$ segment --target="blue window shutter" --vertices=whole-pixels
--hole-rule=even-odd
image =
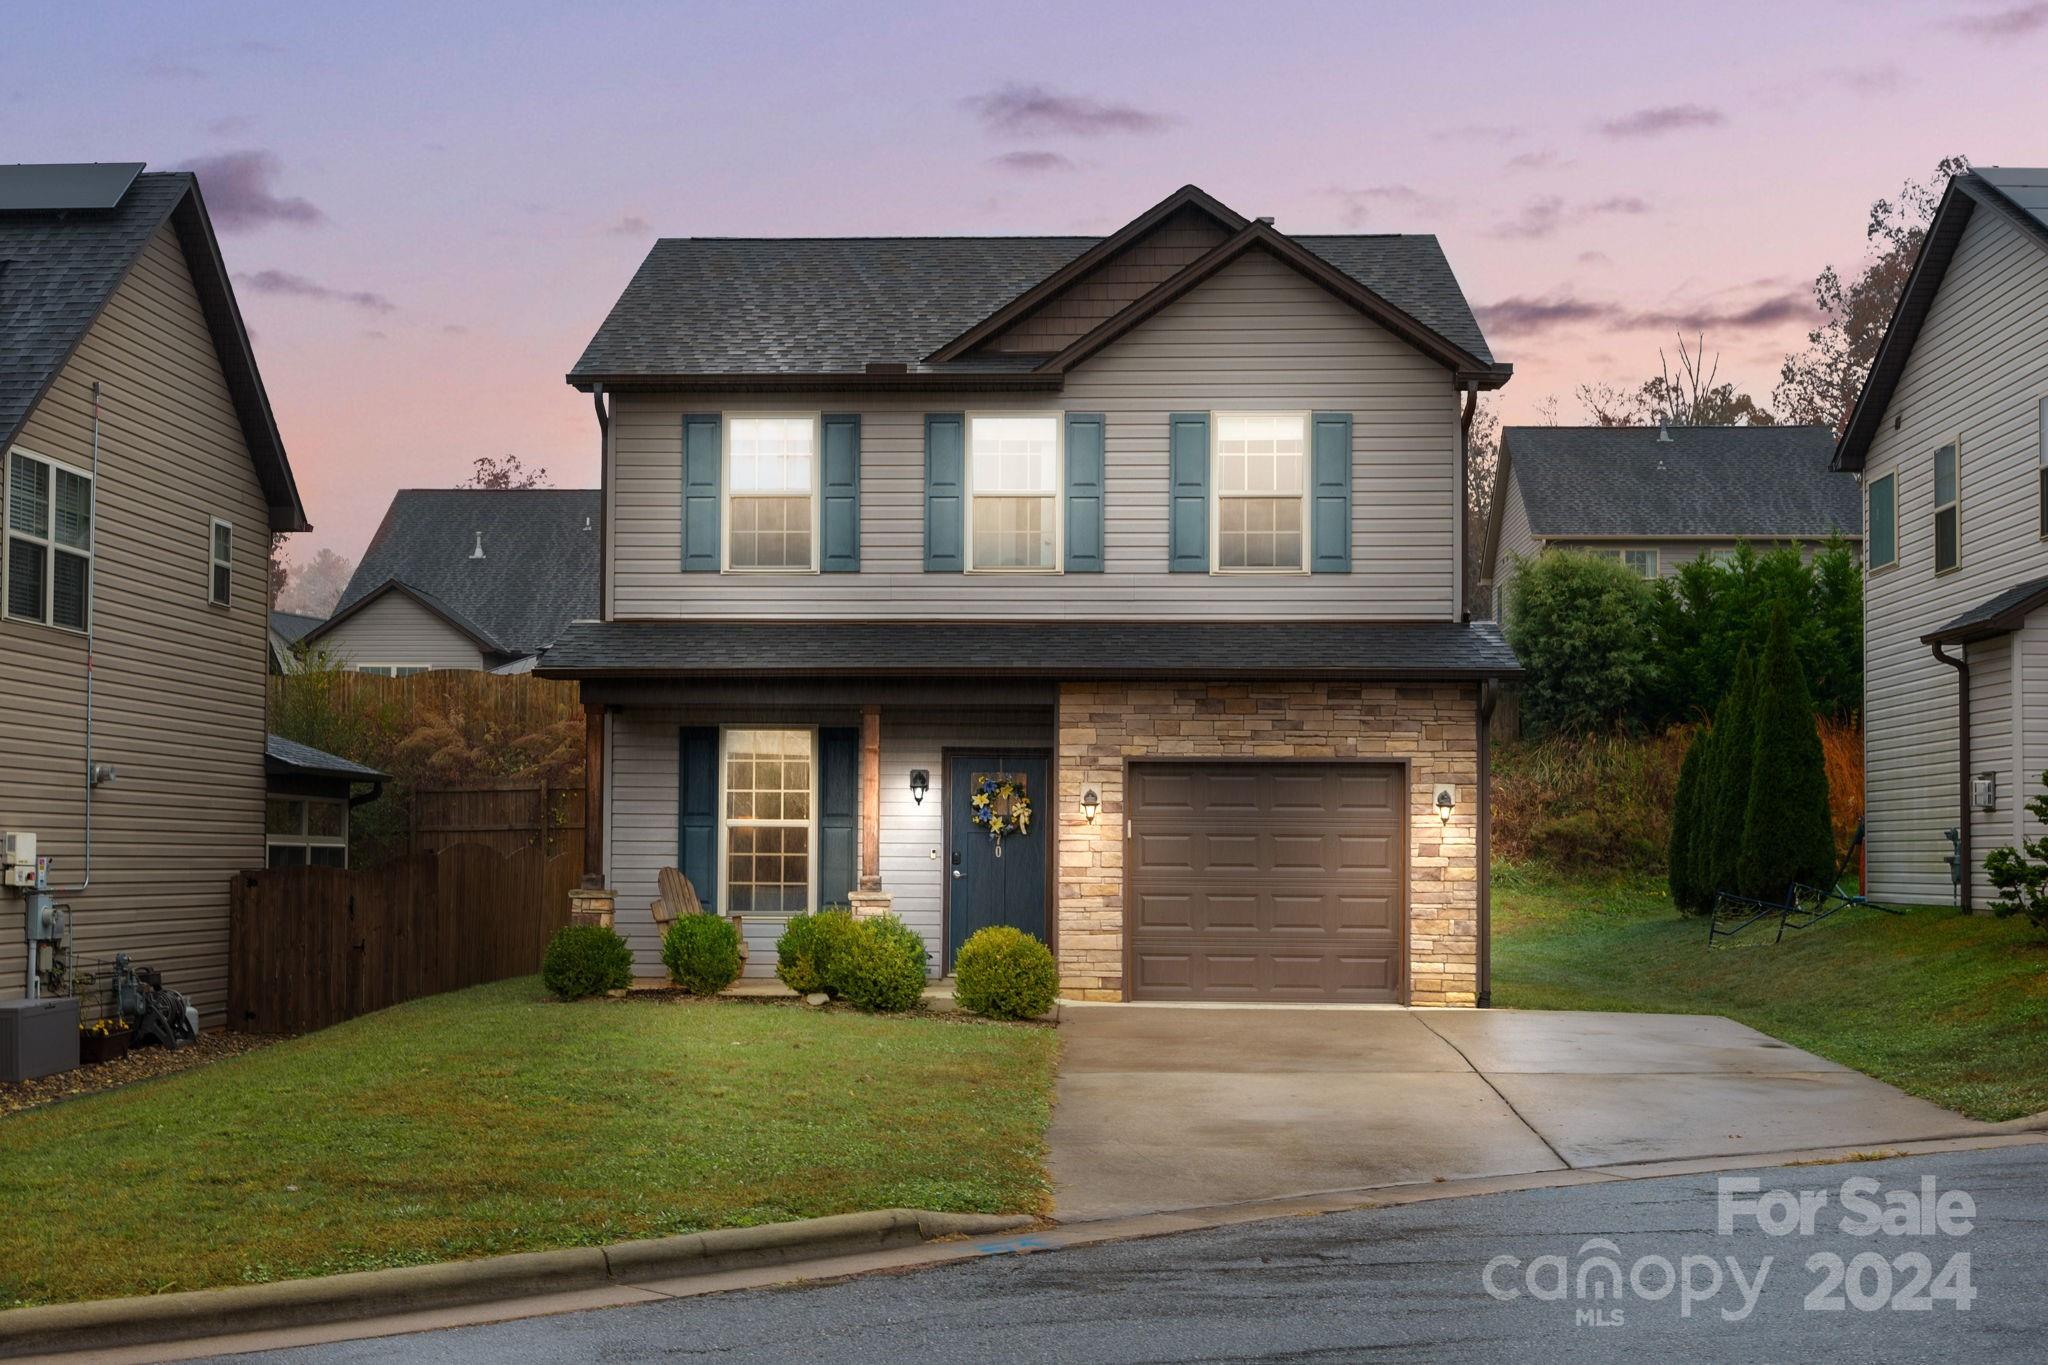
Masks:
[[[1069,413],[1065,422],[1065,570],[1071,573],[1104,571],[1104,444],[1105,420],[1102,415]]]
[[[1169,416],[1170,565],[1170,571],[1204,573],[1209,570],[1209,484],[1210,422],[1208,413],[1176,413]]]
[[[715,911],[719,904],[717,830],[719,732],[716,727],[683,727],[679,735],[678,867],[691,882],[705,908]]]
[[[1314,573],[1347,573],[1351,571],[1352,421],[1350,413],[1321,412],[1312,415],[1311,566]]]
[[[964,569],[963,546],[965,427],[964,414],[926,414],[925,425],[925,572],[959,572]]]
[[[858,809],[859,730],[854,727],[828,727],[819,729],[819,905],[846,905],[856,884]]]
[[[721,567],[720,530],[720,498],[722,443],[721,420],[718,414],[691,414],[683,417],[682,569],[687,572],[718,572]]]
[[[821,418],[821,570],[828,573],[860,571],[860,417],[855,414],[833,414]]]

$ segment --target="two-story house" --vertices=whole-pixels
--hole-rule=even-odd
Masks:
[[[1187,186],[1109,236],[660,240],[568,377],[594,397],[603,438],[605,513],[600,619],[570,626],[540,660],[539,673],[581,680],[595,747],[594,848],[644,972],[660,970],[648,905],[662,866],[680,866],[710,906],[742,917],[760,965],[788,913],[836,902],[891,909],[925,937],[937,973],[980,926],[1009,923],[1050,942],[1069,998],[1473,1002],[1486,993],[1486,710],[1516,663],[1495,627],[1460,617],[1463,444],[1478,393],[1506,382],[1434,237],[1288,235]]]
[[[2040,832],[2025,808],[2048,766],[2048,490],[2048,169],[1980,168],[1950,181],[1835,455],[1835,467],[1861,475],[1866,520],[1865,729],[1869,891],[1879,900],[1986,905],[1995,894],[1981,871],[1985,851]],[[1953,856],[1972,873],[1960,888],[1952,884]]]
[[[308,527],[196,178],[125,165],[0,167],[0,441],[5,548],[0,579],[0,831],[33,837],[53,903],[68,908],[68,927],[39,915],[40,940],[25,925],[28,886],[0,890],[0,997],[68,985],[67,961],[106,981],[110,959],[124,951],[194,999],[207,1023],[218,1023],[227,985],[229,879],[238,870],[264,867],[270,536]]]

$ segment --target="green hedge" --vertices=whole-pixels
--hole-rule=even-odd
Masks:
[[[567,925],[555,933],[544,951],[541,974],[544,987],[561,1000],[575,1000],[628,988],[631,979],[632,953],[625,941],[613,929],[600,925]]]
[[[826,987],[830,994],[862,1009],[885,1012],[908,1010],[919,1006],[926,984],[927,953],[922,938],[892,914],[852,920],[843,937],[833,943],[826,966]]]
[[[679,916],[670,926],[663,938],[662,957],[673,983],[694,995],[715,995],[737,980],[742,970],[739,933],[729,919],[706,913]]]
[[[956,1004],[970,1012],[998,1019],[1037,1018],[1051,1008],[1058,994],[1057,964],[1047,946],[1034,937],[1010,926],[990,926],[974,933],[961,948],[954,963]]]

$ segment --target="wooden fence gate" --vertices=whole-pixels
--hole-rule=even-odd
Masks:
[[[298,1032],[321,1028],[410,999],[537,971],[546,942],[568,919],[568,893],[581,880],[581,848],[549,858],[536,841],[508,852],[473,843],[412,854],[372,869],[285,868],[239,873],[231,880],[228,1027],[253,1032]]]

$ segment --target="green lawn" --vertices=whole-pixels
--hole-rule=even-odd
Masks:
[[[0,1119],[0,1306],[188,1289],[576,1245],[895,1206],[957,1211],[1038,1212],[1049,1203],[1042,1154],[1058,1040],[1052,1030],[934,1017],[882,1017],[745,1002],[604,1001],[555,1005],[531,977],[418,1001],[207,1068]]]
[[[1705,922],[1679,917],[1659,884],[1567,882],[1517,868],[1498,870],[1494,884],[1494,1005],[1506,1007],[1722,1014],[1972,1117],[1997,1121],[2048,1110],[2048,942],[2024,920],[1961,915],[1942,908],[1919,908],[1900,918],[1861,908],[1788,936],[1782,944],[1705,950]]]

